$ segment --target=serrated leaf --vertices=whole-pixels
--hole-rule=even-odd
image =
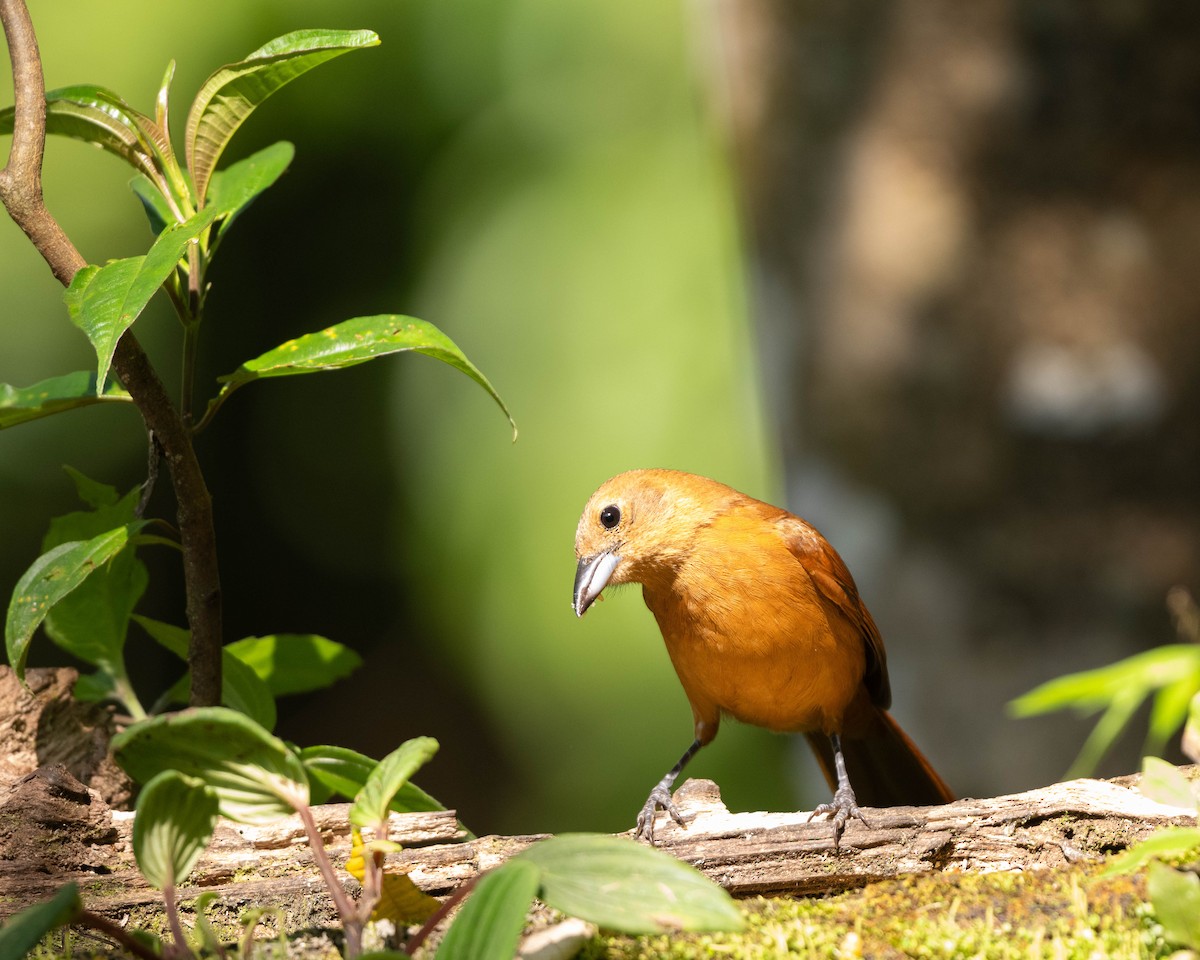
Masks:
[[[97,383],[105,383],[117,343],[126,330],[131,326],[186,253],[188,245],[209,227],[216,215],[216,210],[203,210],[182,223],[172,225],[163,230],[146,255],[110,261],[103,267],[90,265],[78,270],[64,296],[72,322],[87,335],[98,355]]]
[[[344,645],[315,634],[275,634],[261,637],[248,637],[230,643],[227,649],[256,672],[276,697],[324,688],[345,677],[361,665],[362,659],[357,653]]]
[[[319,332],[305,335],[285,343],[244,364],[232,373],[218,379],[224,384],[219,394],[211,403],[206,421],[234,390],[257,379],[343,369],[381,356],[410,351],[433,357],[463,372],[486,390],[508,419],[516,436],[516,427],[504,402],[484,375],[445,334],[427,322],[401,315],[378,315],[350,319]]]
[[[97,378],[95,372],[80,371],[44,380],[23,388],[0,383],[0,430],[69,410],[101,403],[119,402],[124,403],[132,402],[130,395],[114,382],[107,383],[102,392],[97,393]]]
[[[227,646],[222,651],[222,704],[247,716],[268,731],[273,731],[277,720],[277,710],[271,691],[252,668],[241,661]],[[157,642],[186,662],[189,656],[190,630],[135,614],[133,619]],[[188,703],[190,689],[190,673],[186,673],[166,694],[167,701],[175,703]]]
[[[218,818],[219,806],[217,794],[201,780],[172,770],[166,770],[151,779],[143,788],[138,798],[132,834],[134,853],[139,869],[147,881],[159,890],[183,883],[210,842]]]
[[[286,141],[280,141],[248,157],[214,173],[211,180],[206,205],[216,209],[220,224],[216,233],[219,239],[236,218],[257,196],[276,182],[290,164],[294,156],[294,146]]]
[[[435,955],[435,960],[512,960],[529,910],[541,880],[541,872],[535,864],[517,857],[483,875],[448,929]]]
[[[440,901],[424,893],[405,873],[384,871],[381,878],[380,898],[372,912],[371,921],[388,920],[399,926],[425,921],[440,909]],[[365,855],[374,851],[397,852],[402,848],[400,844],[377,841],[364,845],[361,833],[357,828],[352,828],[352,848],[345,866],[346,871],[362,885],[365,880]]]
[[[657,849],[626,838],[584,834],[565,834],[536,843],[514,858],[535,864],[541,872],[540,898],[551,907],[606,928],[632,934],[647,934],[677,931],[737,931],[743,928],[742,914],[729,894],[694,868]]]
[[[37,945],[46,934],[58,928],[73,923],[84,909],[76,884],[67,883],[57,891],[51,899],[28,908],[10,917],[0,928],[0,960],[23,960]]]
[[[288,815],[308,801],[307,781],[301,761],[283,742],[240,713],[220,706],[190,709],[136,723],[112,739],[112,750],[119,764],[138,781],[144,783],[162,771],[171,769],[199,778],[218,794],[221,813],[230,819],[249,824],[264,824]]]
[[[319,64],[352,50],[378,45],[379,36],[368,30],[301,30],[274,39],[239,62],[224,66],[209,77],[199,92],[189,112],[185,132],[187,166],[192,175],[198,204],[203,203],[211,177],[222,152],[236,131],[254,109],[277,90]]]
[[[1194,949],[1200,948],[1200,877],[1190,870],[1178,870],[1157,861],[1150,864],[1147,884],[1148,895],[1158,920],[1162,926],[1164,938],[1170,942]]]
[[[334,793],[353,800],[379,762],[351,749],[335,746],[320,745],[301,749],[300,756],[313,786],[314,797],[320,790],[322,802]],[[438,811],[447,809],[443,804],[410,781],[394,795],[389,810],[400,813]]]
[[[93,144],[118,157],[139,171],[152,177],[161,175],[154,160],[156,150],[137,121],[139,114],[117,94],[106,88],[94,85],[73,85],[46,92],[47,109],[46,124],[48,134],[69,136]],[[11,134],[13,130],[13,107],[0,111],[0,134]]]
[[[136,521],[108,531],[88,540],[63,543],[46,552],[34,562],[17,583],[7,612],[5,634],[9,662],[19,679],[23,679],[29,644],[35,631],[53,607],[124,549],[147,521]]]
[[[370,774],[366,782],[355,798],[349,813],[350,822],[360,827],[373,827],[387,819],[389,808],[394,798],[415,772],[437,753],[439,744],[432,737],[419,737],[407,741],[383,759]]]

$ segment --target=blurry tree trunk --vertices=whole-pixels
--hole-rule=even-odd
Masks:
[[[1017,0],[792,3],[787,0],[714,0],[711,8],[720,57],[715,82],[738,178],[767,393],[785,455],[790,505],[820,527],[845,555],[890,647],[899,713],[959,791],[989,795],[1059,776],[1084,736],[1077,720],[1004,723],[1003,703],[1038,682],[1175,639],[1163,600],[1171,585],[1200,583],[1200,323],[1200,275],[1191,264],[1200,244],[1200,71],[1193,53],[1200,41],[1200,9],[1165,2],[1102,6],[1022,3]],[[1133,741],[1108,773],[1133,768]]]

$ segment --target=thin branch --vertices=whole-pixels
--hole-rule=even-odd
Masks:
[[[187,617],[191,632],[189,659],[192,677],[191,704],[212,705],[221,702],[221,596],[210,493],[204,482],[188,430],[132,331],[127,331],[118,341],[113,360],[114,370],[139,409],[147,429],[158,439],[169,467],[176,496],[187,599]],[[66,286],[86,262],[45,206],[40,175],[46,135],[45,81],[35,33],[25,0],[0,0],[0,15],[12,62],[15,100],[13,136],[8,163],[0,172],[0,201],[49,265],[56,278]]]

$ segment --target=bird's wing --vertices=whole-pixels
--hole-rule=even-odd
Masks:
[[[884,709],[890,706],[891,696],[883,640],[873,619],[860,598],[854,581],[842,558],[817,530],[795,515],[780,510],[778,522],[789,550],[804,567],[818,593],[825,602],[826,614],[833,620],[839,620],[854,630],[863,640],[866,650],[866,668],[864,682],[873,704]]]

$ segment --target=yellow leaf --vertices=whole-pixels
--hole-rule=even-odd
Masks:
[[[382,879],[382,888],[380,900],[372,914],[371,920],[387,919],[398,925],[422,922],[434,914],[441,906],[440,901],[422,892],[406,874],[384,872]],[[365,875],[365,855],[377,849],[389,850],[398,849],[399,845],[382,842],[363,843],[361,832],[356,828],[352,828],[352,847],[350,856],[344,868],[361,884]]]

